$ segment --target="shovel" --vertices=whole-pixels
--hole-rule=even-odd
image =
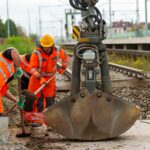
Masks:
[[[43,84],[33,93],[27,90],[24,90],[22,93],[25,97],[26,100],[34,101],[36,99],[36,95],[50,82],[58,73],[57,71],[54,75],[53,73],[53,76],[48,79],[45,84]]]
[[[23,110],[21,107],[20,111],[21,113],[21,119],[22,129],[22,133],[20,133],[16,134],[16,137],[28,137],[32,134],[31,133],[27,133],[25,130],[24,121]],[[18,79],[18,92],[20,103],[22,103],[23,102],[21,94],[21,79]]]

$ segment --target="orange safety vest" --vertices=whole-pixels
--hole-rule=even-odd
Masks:
[[[32,67],[37,69],[39,73],[43,76],[51,76],[57,71],[57,67],[56,64],[60,58],[62,62],[62,67],[66,68],[68,64],[68,56],[66,52],[62,49],[61,49],[54,47],[53,46],[52,53],[49,55],[43,52],[43,50],[39,47],[37,47],[33,54],[32,53],[30,64]]]
[[[0,54],[0,82],[1,80],[0,87],[2,88],[10,77],[15,73],[14,61],[12,60],[10,60],[6,58],[2,55],[2,51]]]
[[[15,72],[14,61],[12,60],[10,60],[6,58],[2,55],[2,51],[0,54],[0,113],[3,113],[4,109],[3,108],[2,100],[2,96],[6,93],[7,89],[5,86],[7,81]]]

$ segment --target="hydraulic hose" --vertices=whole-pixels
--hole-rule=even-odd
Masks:
[[[96,59],[97,59],[99,55],[98,50],[96,45],[88,44],[81,44],[77,46],[76,51],[76,57],[80,58],[79,59],[83,60],[83,57],[81,56],[83,52],[87,50],[91,50],[95,52],[96,54]]]

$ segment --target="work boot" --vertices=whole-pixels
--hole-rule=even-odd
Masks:
[[[44,137],[46,133],[47,130],[47,126],[44,124],[33,123],[31,129],[31,137],[38,138]]]
[[[44,98],[46,99],[46,108],[47,108],[53,105],[54,103],[55,105],[55,97],[48,97]]]

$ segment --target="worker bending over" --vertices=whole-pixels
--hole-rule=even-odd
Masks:
[[[1,52],[0,53],[0,82],[1,80],[0,85],[0,115],[2,116],[4,112],[2,101],[2,96],[4,96],[13,101],[16,101],[15,97],[8,91],[8,83],[15,78],[21,78],[21,77],[23,74],[22,70],[20,66],[20,59],[18,51],[16,48],[11,47]]]

